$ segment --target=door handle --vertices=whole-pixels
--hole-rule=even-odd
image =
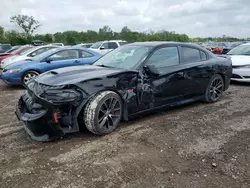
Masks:
[[[79,60],[75,60],[74,63],[80,63],[80,61]]]

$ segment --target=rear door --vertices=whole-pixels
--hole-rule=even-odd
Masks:
[[[187,46],[183,46],[179,49],[181,49],[181,53],[182,57],[181,67],[184,71],[184,77],[186,81],[186,86],[184,90],[183,88],[183,94],[185,98],[191,98],[205,94],[206,88],[211,76],[213,73],[212,64],[211,64],[205,51],[202,50],[194,47]]]

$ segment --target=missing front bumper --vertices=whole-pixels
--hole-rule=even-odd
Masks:
[[[28,98],[25,93],[23,96],[21,96],[16,107],[16,114],[19,120],[23,122],[25,131],[31,136],[31,138],[37,141],[49,141],[54,140],[60,138],[65,135],[65,133],[60,126],[60,124],[55,121],[54,116],[54,110],[53,105],[46,104],[46,110],[44,109],[34,114],[35,113],[30,113],[29,109],[28,111],[27,102]]]

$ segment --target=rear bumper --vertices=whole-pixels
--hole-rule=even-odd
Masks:
[[[31,136],[31,138],[37,141],[49,141],[57,139],[65,135],[64,131],[62,129],[59,124],[60,123],[57,123],[54,117],[54,110],[53,105],[46,102],[48,104],[43,104],[48,108],[40,110],[39,111],[35,113],[31,113],[28,108],[27,105],[29,103],[29,99],[26,93],[20,97],[20,98],[16,107],[16,116],[17,116],[19,120],[23,122],[25,131]],[[39,100],[38,98],[35,99]],[[36,96],[31,96],[34,97]]]

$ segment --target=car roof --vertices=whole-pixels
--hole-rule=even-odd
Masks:
[[[63,50],[71,50],[69,49],[76,50],[83,50],[87,52],[91,53],[95,55],[100,55],[100,54],[94,51],[87,48],[85,48],[78,46],[73,46],[67,47],[69,46],[65,46],[57,48],[55,51],[52,52],[55,52]]]
[[[162,45],[168,45],[166,44],[170,45],[172,44],[179,45],[186,45],[195,46],[199,46],[196,44],[186,43],[182,42],[166,41],[151,41],[149,42],[136,42],[127,44],[126,46],[129,45],[134,46],[132,45],[145,46],[151,46],[156,47]]]

